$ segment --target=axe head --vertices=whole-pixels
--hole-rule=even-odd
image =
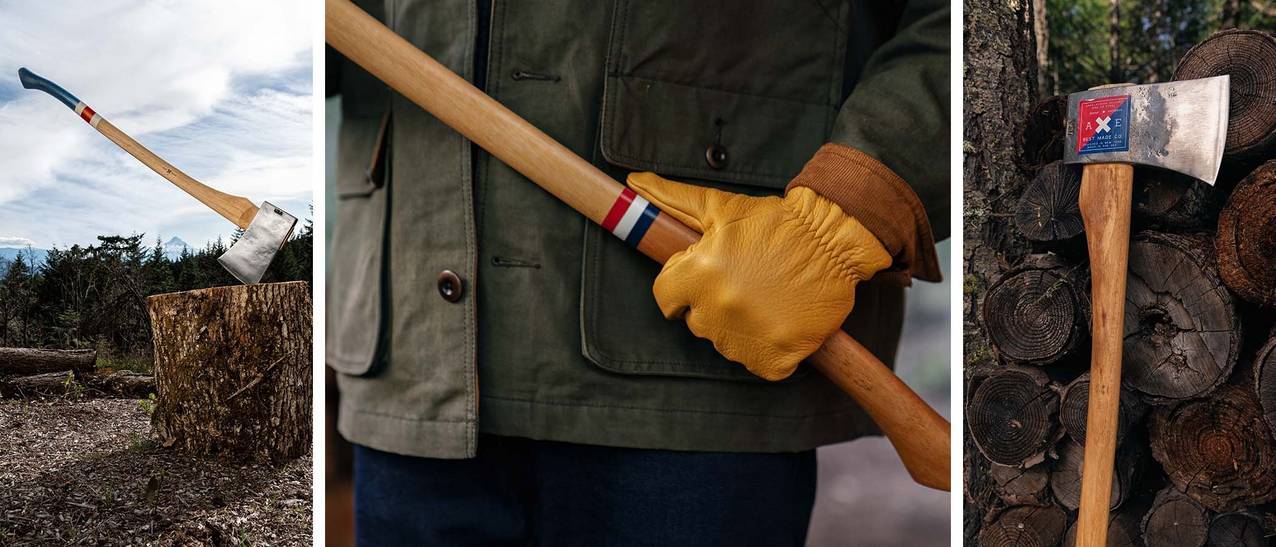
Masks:
[[[1069,95],[1064,158],[1065,163],[1122,163],[1152,166],[1182,173],[1213,185],[1220,167],[1227,133],[1229,106],[1229,76],[1153,84],[1106,87]]]
[[[231,274],[245,284],[254,284],[259,282],[278,251],[290,236],[297,222],[296,218],[268,202],[262,202],[253,219],[242,235],[218,260]]]

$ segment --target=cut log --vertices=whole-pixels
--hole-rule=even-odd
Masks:
[[[1229,198],[1219,217],[1215,246],[1220,276],[1227,286],[1243,299],[1265,307],[1276,307],[1276,161],[1268,161],[1240,182]]]
[[[106,373],[89,373],[77,375],[69,372],[63,373],[48,373],[26,376],[0,377],[0,397],[28,398],[33,397],[81,397],[130,398],[142,399],[154,392],[154,381],[152,376],[129,371],[118,371]]]
[[[1218,515],[1211,521],[1208,531],[1207,546],[1212,547],[1263,547],[1268,545],[1265,535],[1265,531],[1261,519],[1254,515],[1242,512],[1233,512]]]
[[[1045,242],[1061,241],[1073,238],[1082,233],[1084,229],[1078,205],[1081,171],[1079,167],[1065,164],[1061,161],[1054,161],[1041,168],[1018,200],[1014,218],[1017,229],[1029,240]]]
[[[1200,505],[1171,486],[1159,491],[1141,525],[1145,547],[1201,547],[1205,545],[1209,523],[1207,511]]]
[[[25,348],[0,348],[0,374],[35,374],[72,371],[79,372],[90,372],[94,370],[96,362],[96,351],[91,349],[76,350],[43,349]]]
[[[1009,505],[1042,505],[1046,497],[1049,476],[1045,464],[1040,464],[1024,469],[1014,467],[991,464],[989,471],[989,476],[993,481],[995,490],[999,498]]]
[[[1136,235],[1130,247],[1124,322],[1123,377],[1126,386],[1137,392],[1149,403],[1163,404],[1208,394],[1228,377],[1237,359],[1241,340],[1240,320],[1232,297],[1223,285],[1213,266],[1212,245],[1200,237],[1145,231]]]
[[[1060,411],[1060,422],[1065,433],[1079,445],[1084,446],[1088,412],[1088,400],[1090,384],[1090,372],[1085,372],[1073,381],[1062,391]],[[1121,393],[1118,420],[1117,443],[1121,442],[1133,427],[1141,422],[1146,413],[1147,407],[1133,392],[1123,388]]]
[[[1045,373],[1040,369],[1017,366],[1011,366],[982,380],[975,389],[966,409],[966,415],[969,431],[980,452],[993,463],[1016,467],[1030,467],[1043,461],[1045,453],[1058,438],[1057,416],[1058,397]]]
[[[1142,547],[1143,543],[1141,536],[1139,516],[1124,510],[1110,514],[1106,547]],[[1075,521],[1068,529],[1063,543],[1064,547],[1074,547],[1076,543],[1077,524]]]
[[[1276,65],[1271,61],[1276,58],[1276,38],[1264,32],[1255,30],[1225,30],[1216,33],[1188,50],[1176,68],[1173,78],[1177,81],[1230,74],[1229,119],[1225,155],[1242,158],[1261,157],[1276,146]]]
[[[1059,459],[1051,466],[1050,487],[1055,499],[1063,507],[1072,510],[1079,509],[1081,482],[1081,474],[1084,457],[1084,447],[1071,441],[1060,442],[1057,447]],[[1115,510],[1128,499],[1142,470],[1144,449],[1140,443],[1127,443],[1120,446],[1116,454],[1110,501],[1110,509]]]
[[[1136,165],[1132,212],[1135,221],[1142,227],[1174,231],[1187,231],[1212,227],[1219,211],[1220,191],[1214,187],[1196,179],[1173,171]]]
[[[1256,395],[1247,387],[1227,384],[1207,398],[1186,401],[1174,406],[1156,409],[1149,422],[1152,454],[1161,464],[1173,485],[1207,508],[1216,511],[1232,511],[1276,499],[1276,441],[1262,416]]]
[[[1029,172],[1036,171],[1052,163],[1062,159],[1067,105],[1067,96],[1057,95],[1042,100],[1030,109],[1026,117],[1023,135],[1023,149],[1022,166]]]
[[[1015,363],[1041,365],[1053,363],[1075,352],[1088,339],[1090,308],[1087,288],[1084,281],[1077,279],[1084,270],[1067,264],[1054,255],[1029,255],[1015,268],[994,282],[984,297],[981,313],[984,326],[993,350],[1004,360]]]
[[[1269,340],[1258,352],[1254,363],[1255,391],[1267,423],[1272,432],[1276,432],[1276,333],[1273,333]]]
[[[1060,544],[1064,536],[1067,518],[1063,510],[1053,506],[1016,506],[1005,510],[993,521],[983,526],[978,538],[979,547],[1013,547],[1034,546],[1046,547]]]
[[[191,453],[235,460],[285,460],[306,454],[311,444],[311,387],[312,363],[311,302],[308,285],[303,282],[221,287],[148,297],[155,350],[155,376],[158,396],[152,422],[157,436],[165,446],[174,446]]]

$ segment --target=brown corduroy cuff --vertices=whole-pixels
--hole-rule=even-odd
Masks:
[[[877,274],[874,279],[908,286],[913,278],[936,282],[942,279],[932,231],[922,203],[910,186],[890,169],[872,157],[855,149],[835,143],[827,143],[820,148],[787,187],[804,186],[839,205],[843,212],[854,217],[877,237],[893,258],[892,267]]]

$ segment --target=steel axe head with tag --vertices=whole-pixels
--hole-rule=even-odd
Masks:
[[[24,88],[41,90],[51,95],[67,106],[99,132],[154,171],[245,231],[218,260],[222,266],[243,283],[251,284],[259,282],[278,251],[289,238],[297,222],[296,218],[268,202],[262,202],[259,207],[245,198],[224,193],[209,187],[185,174],[114,126],[87,105],[58,85],[24,68],[18,70],[20,81]]]

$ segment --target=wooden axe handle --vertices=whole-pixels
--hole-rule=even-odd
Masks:
[[[373,75],[594,222],[603,225],[625,187],[422,52],[347,0],[326,0],[326,39],[329,44]],[[949,490],[949,424],[868,350],[840,330],[807,360],[858,401],[894,445],[908,471],[918,483],[942,490]],[[636,248],[661,263],[700,238],[696,232],[666,215],[657,215]]]
[[[1123,339],[1124,308],[1130,231],[1133,167],[1126,164],[1089,164],[1084,167],[1079,199],[1079,206],[1085,227],[1092,277],[1092,349],[1091,372],[1077,540],[1076,547],[1102,547],[1106,544],[1113,470],[1117,438]]]

